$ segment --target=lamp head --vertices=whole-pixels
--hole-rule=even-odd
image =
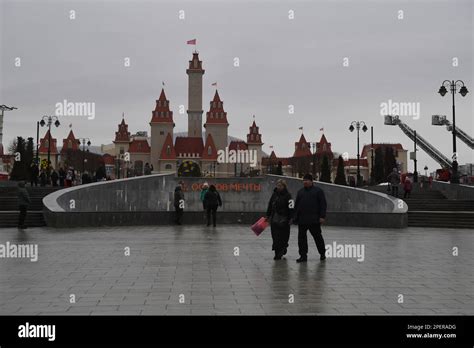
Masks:
[[[349,128],[349,131],[352,132],[354,131],[354,126],[351,124]]]
[[[439,90],[438,92],[443,98],[446,95],[447,91],[446,87],[443,85],[442,85]]]
[[[366,125],[364,123],[363,129],[362,127],[363,132],[366,132],[368,129]]]
[[[41,127],[45,126],[45,121],[42,119],[40,122]]]
[[[54,124],[55,124],[56,127],[59,127],[60,123],[59,120],[56,120]]]
[[[469,91],[468,90],[466,86],[462,86],[459,92],[463,97],[465,97]]]

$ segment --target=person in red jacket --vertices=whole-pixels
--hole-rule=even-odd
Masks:
[[[412,190],[412,183],[410,179],[411,178],[406,177],[404,183],[404,198],[410,198],[410,194]]]

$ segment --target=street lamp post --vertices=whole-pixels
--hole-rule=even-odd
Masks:
[[[374,171],[374,151],[373,134],[373,126],[371,126],[371,166],[370,179],[371,183],[369,184],[373,185],[375,184]]]
[[[414,170],[413,179],[414,183],[418,182],[417,162],[417,134],[415,129],[414,134]]]
[[[452,125],[453,147],[453,157],[452,168],[453,174],[451,179],[451,183],[459,183],[458,172],[457,152],[456,147],[456,136],[455,113],[455,95],[459,86],[459,92],[464,98],[469,91],[462,80],[453,81],[455,80],[444,80],[438,92],[443,98],[447,92],[447,87],[449,87],[452,95],[452,110],[453,118]]]
[[[0,105],[0,147],[2,146],[3,142],[3,127],[4,111],[10,111],[15,110],[18,108],[11,106],[13,107],[11,107],[4,105]],[[3,164],[0,164],[0,171],[3,171]]]
[[[360,148],[359,137],[359,132],[361,128],[365,133],[368,129],[364,121],[352,121],[349,129],[352,133],[356,128],[357,132],[357,175],[356,186],[359,187],[360,185],[360,153],[359,146]]]
[[[313,178],[316,178],[316,157],[317,143],[315,142],[311,142],[312,152],[313,159],[312,164],[312,172]]]
[[[77,140],[79,145],[81,145],[82,142],[82,154],[83,152],[82,161],[82,173],[86,172],[85,171],[85,146],[89,147],[91,144],[90,139],[88,138],[78,138]]]
[[[51,163],[50,159],[51,145],[51,126],[54,120],[54,125],[59,128],[60,123],[58,117],[56,116],[50,116],[44,115],[46,116],[43,116],[39,124],[40,124],[42,128],[43,126],[47,125],[48,129],[48,144],[47,163],[48,167],[47,168],[47,175],[48,181],[49,183],[50,173],[50,167]]]

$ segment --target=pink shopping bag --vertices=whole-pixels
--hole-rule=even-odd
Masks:
[[[261,217],[256,223],[251,226],[252,231],[258,236],[270,225],[265,217]]]

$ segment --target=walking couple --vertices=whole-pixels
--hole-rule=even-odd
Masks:
[[[298,245],[300,257],[295,261],[299,263],[307,261],[308,248],[307,235],[308,229],[315,241],[320,256],[320,260],[325,260],[325,245],[321,229],[321,224],[325,222],[327,205],[324,193],[321,189],[313,185],[313,176],[307,173],[303,178],[303,187],[298,192],[294,203],[290,193],[287,188],[286,182],[282,179],[278,180],[276,186],[268,204],[266,216],[270,224],[273,243],[272,248],[275,253],[274,260],[280,260],[287,252],[291,224],[298,224]]]

